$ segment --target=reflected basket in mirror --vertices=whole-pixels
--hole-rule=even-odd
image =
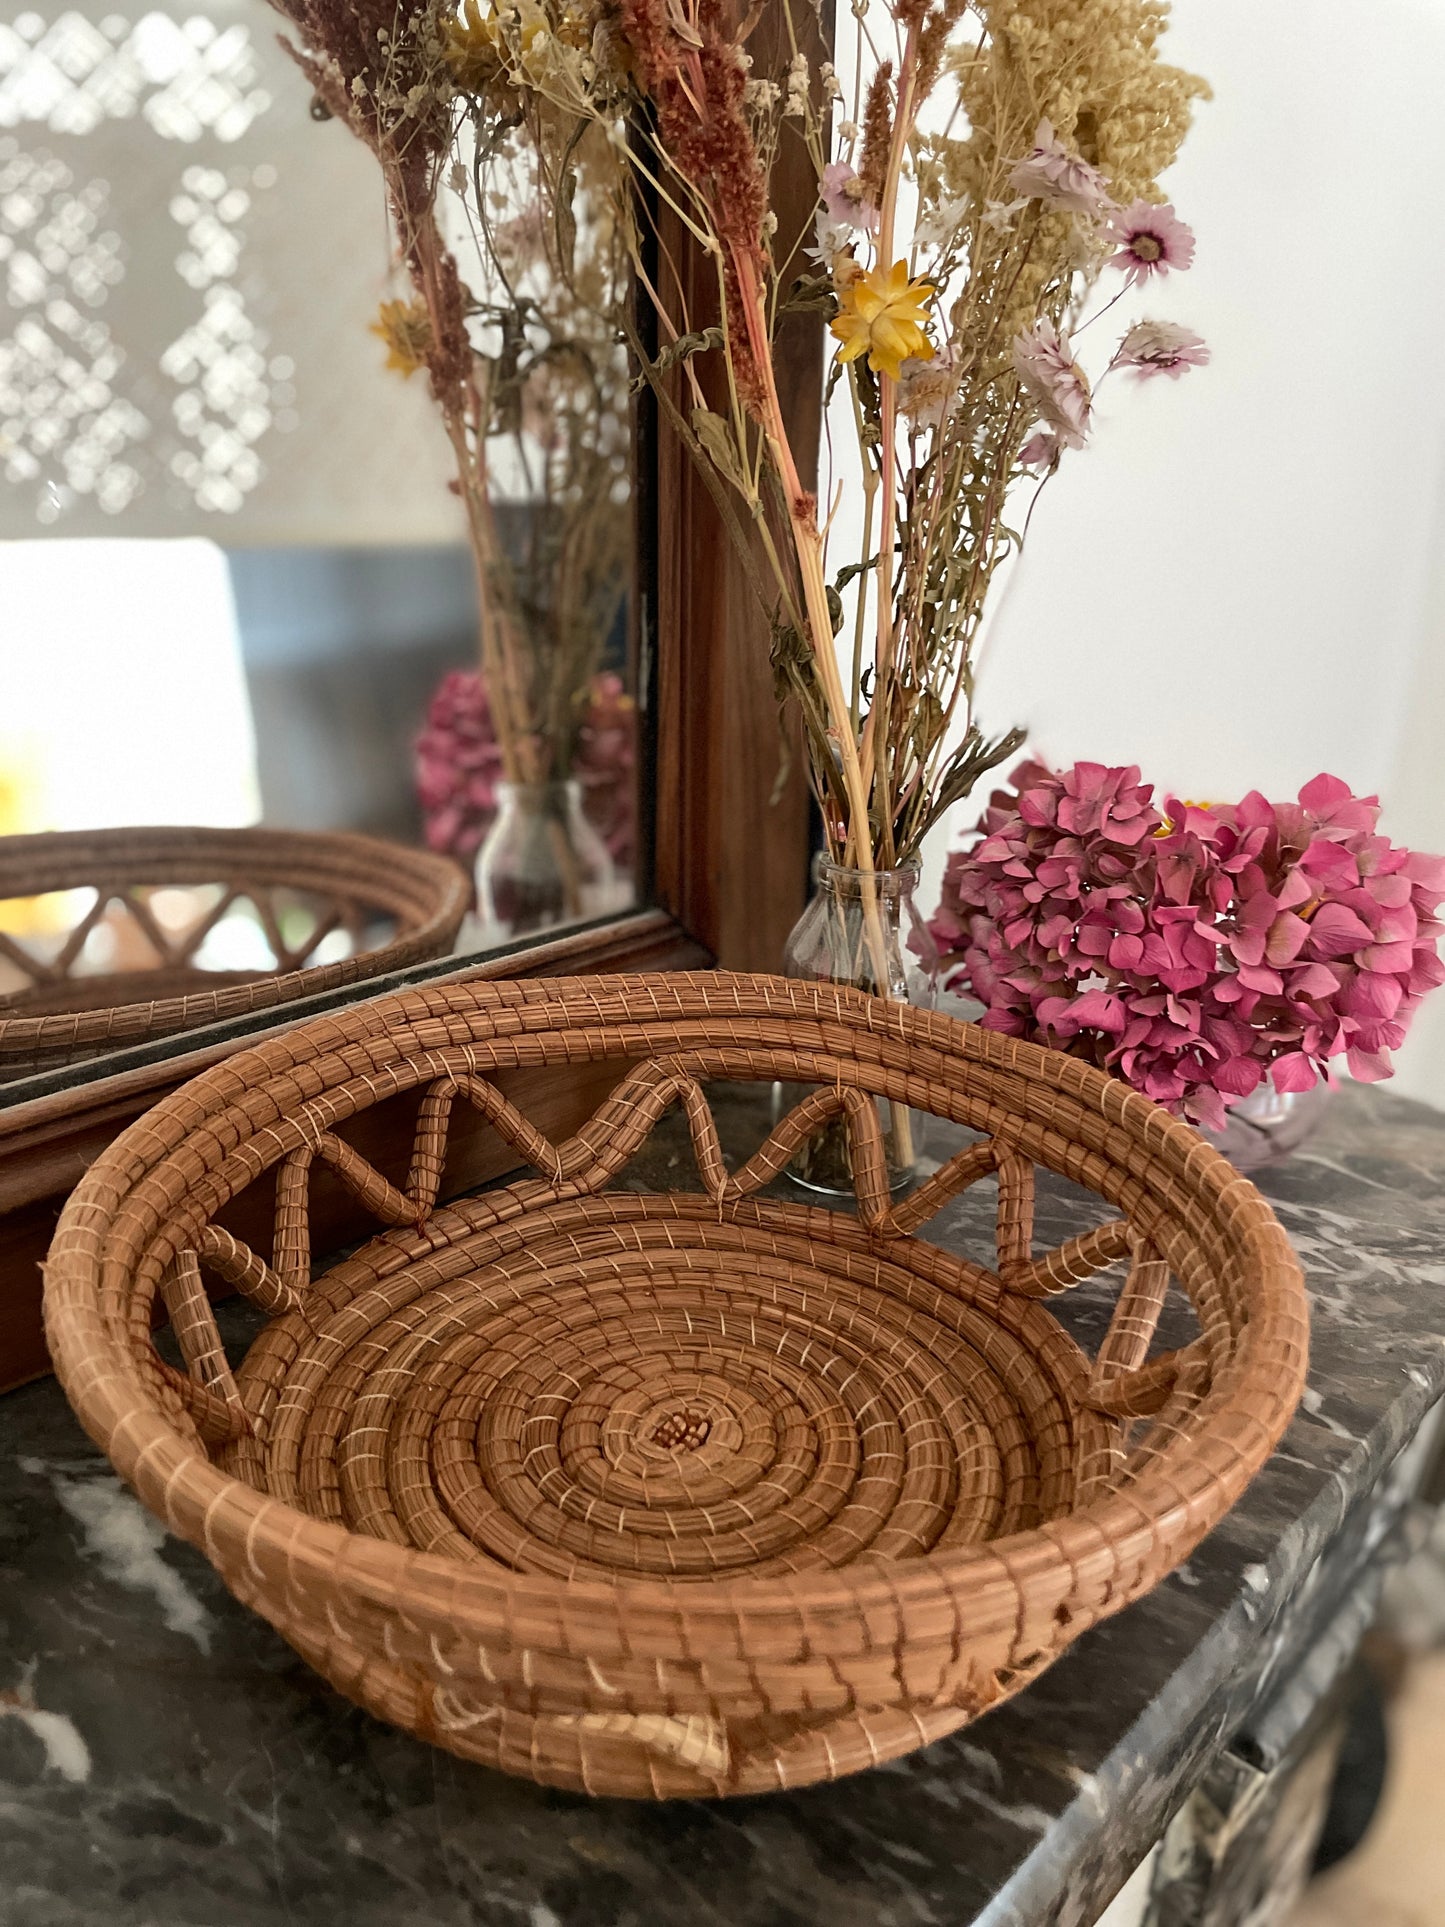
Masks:
[[[66,1208],[46,1263],[45,1326],[59,1376],[84,1426],[146,1503],[337,1688],[378,1715],[456,1753],[553,1786],[639,1798],[766,1792],[855,1772],[949,1734],[1026,1684],[1082,1632],[1155,1586],[1218,1524],[1274,1449],[1304,1388],[1307,1316],[1300,1268],[1261,1195],[1192,1129],[1093,1067],[1056,1052],[836,986],[716,973],[431,985],[352,1005],[237,1055],[164,1098],[93,1162]],[[841,1115],[851,1134],[857,1213],[765,1194],[804,1142]],[[963,1144],[908,1196],[890,1192],[877,1099],[946,1118]],[[575,1136],[553,1142],[507,1094],[518,1071],[576,1075],[605,1065],[611,1092]],[[725,1160],[709,1092],[718,1080],[813,1086],[749,1156]],[[527,1176],[488,1192],[440,1202],[449,1139],[481,1114]],[[314,1270],[310,1213],[316,1184],[347,1187],[380,1234],[336,1263]],[[1039,1168],[1093,1192],[1091,1224],[1060,1242],[1034,1198]],[[919,1236],[936,1213],[978,1186],[989,1230],[966,1257]],[[1111,1285],[1108,1329],[1085,1350],[1050,1303],[1100,1273]],[[267,1319],[243,1355],[228,1356],[207,1293],[220,1281],[244,1293]],[[693,1150],[655,1190],[626,1168],[672,1109]],[[253,1250],[218,1221],[257,1180],[274,1189],[274,1233]],[[390,1103],[405,1120],[394,1168],[379,1170],[355,1145]]]
[[[469,898],[467,882],[454,862],[364,836],[258,829],[141,827],[0,837],[0,1080],[11,1079],[390,972],[447,953]]]

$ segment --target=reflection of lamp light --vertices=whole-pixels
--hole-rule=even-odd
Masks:
[[[185,0],[126,13],[107,0],[59,1],[0,21],[0,467],[0,621],[0,829],[25,830],[148,822],[248,823],[258,815],[255,752],[229,582],[218,543],[249,548],[454,542],[461,512],[445,486],[451,458],[423,386],[389,376],[368,325],[386,288],[387,236],[371,158],[345,128],[312,121],[307,87],[256,0]]]
[[[226,563],[212,542],[39,541],[6,544],[0,551],[0,597],[5,611],[0,666],[0,772],[22,771],[14,830],[89,828],[144,822],[245,824],[258,814],[254,745]]]

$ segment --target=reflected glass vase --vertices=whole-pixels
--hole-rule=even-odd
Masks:
[[[531,784],[502,782],[498,786],[499,811],[477,854],[475,874],[478,913],[485,943],[492,944],[605,915],[617,908],[621,890],[617,870],[603,841],[584,814],[580,784],[572,779]]]
[[[814,860],[812,896],[786,942],[782,968],[786,977],[847,986],[895,1002],[931,1009],[937,1000],[939,964],[937,949],[914,899],[920,871],[916,862],[866,875],[821,855]],[[840,1117],[825,1124],[799,1152],[788,1169],[790,1177],[805,1188],[834,1195],[852,1195],[853,1183],[846,1122]],[[904,1190],[918,1177],[924,1122],[922,1115],[880,1097],[877,1101],[890,1183],[894,1190]],[[809,1087],[787,1083],[775,1086],[774,1110],[779,1118],[807,1095]]]
[[[1314,1135],[1334,1095],[1330,1085],[1322,1082],[1305,1091],[1279,1093],[1267,1081],[1228,1110],[1223,1131],[1206,1130],[1203,1135],[1243,1172],[1255,1171],[1280,1162],[1298,1150]]]

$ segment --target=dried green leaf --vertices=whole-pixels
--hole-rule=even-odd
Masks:
[[[727,424],[722,418],[706,408],[699,407],[692,410],[690,420],[693,431],[715,468],[743,494],[750,496],[753,492],[750,479],[743,468],[733,436]]]
[[[877,555],[867,559],[853,562],[840,569],[834,579],[834,587],[840,593],[857,577],[871,573],[877,566]]]
[[[779,315],[819,312],[830,317],[838,311],[837,293],[830,275],[821,274],[799,277],[792,284],[786,296],[779,302]]]
[[[913,832],[912,842],[915,848],[926,833],[954,804],[968,795],[987,772],[1010,758],[1025,743],[1027,731],[1017,727],[991,741],[975,726],[970,726],[963,741],[945,765],[927,810],[920,818]]]
[[[659,351],[653,364],[654,372],[659,373],[667,371],[698,353],[723,348],[726,337],[721,327],[713,326],[682,335]]]

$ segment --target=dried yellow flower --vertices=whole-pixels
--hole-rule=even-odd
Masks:
[[[505,67],[506,51],[498,15],[482,0],[463,0],[458,13],[445,23],[445,54],[447,65],[456,83],[464,89],[482,89],[496,82]]]
[[[419,302],[396,300],[381,303],[377,319],[368,329],[385,344],[388,350],[385,366],[407,377],[426,365],[433,341],[430,318],[425,307]]]
[[[907,264],[900,259],[890,270],[876,269],[858,275],[839,293],[840,312],[830,324],[832,333],[842,342],[838,359],[848,363],[866,352],[871,370],[898,380],[903,359],[928,361],[935,351],[926,334],[927,304],[937,290],[928,281],[910,281]]]

